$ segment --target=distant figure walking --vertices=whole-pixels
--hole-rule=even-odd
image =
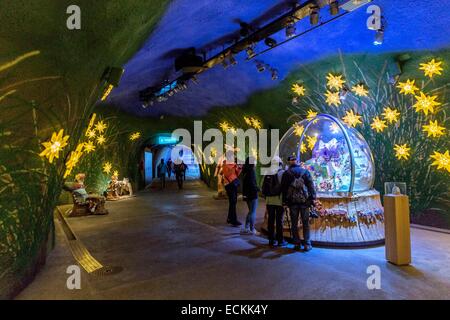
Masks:
[[[182,163],[175,163],[174,168],[177,184],[179,189],[182,189],[183,187],[183,175],[185,170],[185,166],[184,162],[180,162]]]
[[[277,241],[277,246],[282,247],[288,244],[284,239],[283,234],[283,225],[284,209],[282,205],[281,192],[281,187],[282,177],[285,171],[283,168],[282,160],[277,156],[272,159],[271,164],[274,169],[270,175],[265,175],[262,186],[262,194],[264,195],[266,203],[266,208],[268,215],[268,230],[269,246],[275,246],[275,238]],[[274,234],[275,222],[276,224],[276,238]]]
[[[246,201],[249,211],[246,218],[245,225],[241,232],[243,234],[252,234],[257,235],[258,233],[255,228],[256,215],[256,211],[258,204],[258,193],[259,189],[257,185],[256,179],[255,166],[255,159],[251,157],[247,157],[242,171],[243,177],[243,197],[244,201]]]
[[[227,223],[228,223],[235,227],[242,225],[242,223],[238,221],[236,209],[237,201],[238,186],[240,185],[239,176],[242,170],[241,166],[236,164],[233,151],[228,151],[226,154],[226,159],[225,163],[222,168],[225,188],[228,198],[229,205],[228,212]]]
[[[169,158],[167,162],[167,170],[168,178],[170,179],[172,174],[173,168],[173,163],[171,159]]]
[[[164,189],[165,187],[165,177],[167,169],[167,167],[165,163],[164,164],[164,159],[161,159],[161,160],[157,167],[157,175],[160,180],[161,185],[161,189]]]
[[[300,249],[300,240],[298,230],[298,225],[299,213],[301,216],[302,223],[303,227],[303,239],[302,243],[304,247],[304,251],[310,251],[312,248],[310,239],[309,216],[310,212],[309,208],[315,203],[316,195],[312,178],[310,173],[307,169],[300,167],[295,156],[288,157],[289,169],[285,171],[282,177],[281,187],[282,189],[282,200],[283,206],[289,208],[291,221],[291,231],[296,251]]]

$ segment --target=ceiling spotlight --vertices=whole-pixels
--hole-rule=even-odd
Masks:
[[[295,36],[296,30],[295,21],[292,19],[290,19],[286,26],[285,33],[287,38],[291,38],[291,37]]]
[[[237,64],[237,61],[233,55],[231,54],[229,58],[229,61],[230,65],[234,66],[235,65]]]
[[[375,35],[375,39],[373,43],[374,45],[378,46],[383,44],[384,36],[384,29],[383,27],[378,30],[377,30]]]
[[[337,0],[330,0],[329,4],[330,8],[330,14],[333,16],[338,14],[339,12],[339,4]]]
[[[264,72],[265,70],[265,65],[260,61],[256,61],[256,65],[258,72]]]
[[[274,39],[269,37],[265,39],[264,42],[268,47],[272,48],[276,46],[277,45],[277,41]],[[294,32],[295,34],[295,31]]]
[[[248,46],[246,50],[247,56],[248,59],[252,59],[256,55],[252,47],[250,46]]]
[[[271,69],[271,79],[273,80],[277,80],[278,78],[278,70],[276,69]]]
[[[310,10],[310,23],[311,25],[315,25],[318,24],[319,20],[319,10],[320,10],[318,6],[312,6]]]

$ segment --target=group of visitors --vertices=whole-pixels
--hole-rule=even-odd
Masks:
[[[174,173],[176,178],[177,184],[179,189],[183,189],[183,181],[185,181],[186,177],[187,166],[182,159],[181,162],[174,163],[170,158],[166,164],[163,158],[157,166],[157,175],[159,179],[161,184],[161,188],[164,189],[166,185],[165,180],[167,173],[168,178],[171,178],[172,173]]]
[[[242,193],[248,207],[248,212],[244,226],[241,230],[241,234],[258,234],[255,228],[256,212],[258,204],[258,193],[261,192],[265,198],[268,215],[268,236],[270,245],[282,247],[287,245],[283,235],[283,222],[285,211],[289,212],[291,232],[295,250],[300,250],[302,244],[304,252],[312,249],[310,238],[310,230],[309,226],[310,208],[316,204],[316,193],[311,175],[308,170],[299,165],[295,156],[288,157],[288,166],[285,170],[282,161],[279,157],[274,157],[272,163],[273,173],[264,176],[261,191],[256,181],[255,164],[255,159],[251,157],[247,158],[244,165],[235,164],[234,153],[229,152],[221,169],[226,192],[228,197],[229,204],[227,222],[236,227],[243,225],[237,218],[236,208],[238,196],[238,188],[240,184],[239,177],[242,173]],[[299,236],[298,223],[301,218],[303,229],[303,241]]]

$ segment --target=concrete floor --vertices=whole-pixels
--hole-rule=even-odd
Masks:
[[[31,285],[20,294],[16,299],[450,299],[450,234],[412,229],[412,242],[413,264],[407,267],[395,267],[384,260],[384,247],[365,249],[329,249],[315,248],[309,253],[295,252],[288,248],[270,249],[262,236],[239,236],[239,230],[225,225],[227,201],[212,199],[213,193],[199,182],[190,182],[182,193],[174,188],[164,191],[148,191],[139,193],[137,197],[106,204],[111,213],[107,216],[95,216],[69,219],[71,227],[97,260],[106,265],[123,267],[123,271],[117,274],[100,277],[82,273],[82,289],[69,291],[66,287],[66,267],[75,263],[61,229],[57,226],[57,246],[49,256],[47,265]],[[371,265],[378,265],[381,270],[381,290],[368,290],[366,268]],[[240,220],[244,221],[245,205],[241,200],[239,204]],[[257,220],[262,221],[264,203],[261,199]]]

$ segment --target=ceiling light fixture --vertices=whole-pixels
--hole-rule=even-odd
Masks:
[[[330,0],[329,4],[330,8],[330,14],[333,16],[338,14],[339,12],[339,4],[337,0]]]
[[[319,22],[319,11],[321,9],[317,6],[312,6],[310,9],[310,24],[313,25],[317,25]]]

